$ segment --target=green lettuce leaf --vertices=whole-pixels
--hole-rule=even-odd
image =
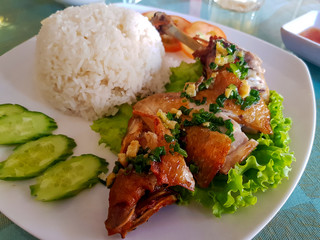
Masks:
[[[171,72],[170,81],[165,87],[166,88],[166,92],[178,92],[182,91],[184,86],[186,82],[196,82],[202,74],[203,70],[203,66],[200,61],[201,60],[196,60],[196,62],[192,63],[181,62],[180,66],[173,68],[171,68]]]
[[[115,153],[119,153],[121,148],[121,142],[126,133],[128,125],[129,120],[132,115],[132,106],[128,104],[124,104],[119,107],[119,110],[116,115],[102,118],[94,121],[91,127],[92,130],[100,134],[101,137],[99,141],[99,144],[105,143],[107,147],[109,147],[111,151]]]
[[[265,191],[269,188],[273,188],[279,185],[284,178],[288,178],[288,174],[291,169],[291,163],[295,160],[294,155],[289,149],[290,138],[288,132],[291,126],[291,119],[283,117],[283,97],[274,91],[270,91],[270,102],[268,106],[271,114],[271,125],[273,132],[271,135],[261,134],[258,139],[259,144],[249,157],[240,164],[236,164],[234,168],[229,171],[228,175],[217,175],[213,180],[208,188],[204,189],[196,187],[191,199],[189,195],[186,199],[181,200],[182,204],[192,199],[211,209],[213,214],[218,217],[225,213],[234,213],[238,208],[253,205],[257,202],[256,192],[261,191]],[[184,193],[182,197],[187,195]]]

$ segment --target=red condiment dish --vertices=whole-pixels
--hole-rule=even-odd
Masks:
[[[311,11],[285,24],[281,28],[281,36],[284,43],[287,49],[290,50],[300,57],[320,67],[320,11]]]

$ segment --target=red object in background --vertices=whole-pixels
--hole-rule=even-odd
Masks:
[[[300,35],[309,39],[320,44],[320,29],[315,27],[311,27],[307,29],[300,33]]]

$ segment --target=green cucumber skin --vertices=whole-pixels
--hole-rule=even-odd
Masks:
[[[105,159],[96,156],[92,154],[84,154],[79,156],[74,156],[70,159],[66,161],[58,163],[58,164],[47,169],[44,173],[50,174],[51,172],[55,172],[57,168],[62,168],[67,166],[73,161],[77,161],[74,159],[79,159],[79,161],[84,158],[89,157],[93,157],[94,159],[99,161],[100,166],[96,169],[94,174],[90,178],[86,179],[80,184],[77,186],[73,186],[73,190],[67,190],[59,192],[52,197],[48,197],[44,196],[41,192],[40,186],[42,181],[46,180],[44,175],[38,176],[36,184],[30,186],[30,191],[32,196],[36,197],[36,199],[45,202],[60,200],[72,197],[76,195],[83,190],[89,188],[93,187],[93,186],[100,181],[98,175],[102,172],[108,172],[108,162],[105,161]],[[46,177],[52,177],[47,175]],[[51,190],[46,190],[49,191]]]
[[[73,139],[61,134],[57,135],[53,135],[45,136],[36,140],[28,142],[24,144],[20,145],[15,148],[13,153],[15,153],[19,151],[23,148],[37,141],[40,142],[44,140],[50,140],[50,138],[58,136],[62,137],[66,139],[67,143],[65,147],[65,151],[56,158],[51,160],[49,164],[42,168],[40,168],[32,173],[21,176],[13,176],[1,177],[1,175],[0,174],[0,179],[3,180],[10,181],[23,180],[33,178],[38,176],[48,169],[50,167],[61,161],[63,161],[73,154],[73,150],[76,146],[74,139]],[[0,164],[0,170],[4,167],[6,160],[2,162]]]
[[[41,198],[43,199],[38,198],[39,185],[32,185],[30,186],[30,190],[31,196],[37,197],[35,198],[38,200],[44,202],[49,202],[54,201],[61,200],[73,197],[75,196],[85,189],[87,189],[91,188],[96,184],[100,181],[99,180],[94,178],[89,180],[84,184],[80,186],[76,189],[72,191],[66,192],[63,195],[54,197],[55,198]]]
[[[9,116],[9,115],[18,114],[28,110],[24,107],[18,104],[13,104],[8,103],[4,104],[0,104],[0,117]]]
[[[20,144],[46,136],[51,135],[54,130],[57,129],[57,124],[54,119],[40,112],[30,111],[26,111],[19,114],[8,115],[6,116],[0,117],[0,126],[9,123],[7,122],[13,121],[17,119],[22,119],[25,117],[41,117],[42,124],[46,124],[46,128],[40,131],[35,128],[33,134],[29,134],[25,136],[17,135],[11,135],[7,133],[4,133],[0,131],[0,145],[11,145]],[[18,127],[16,123],[15,125],[16,129]]]

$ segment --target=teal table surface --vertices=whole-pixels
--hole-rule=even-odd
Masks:
[[[312,78],[316,99],[317,118],[316,123],[316,131],[313,148],[306,168],[297,186],[287,201],[281,209],[275,216],[253,239],[320,239],[320,163],[320,117],[319,113],[320,107],[320,68],[306,61]],[[211,0],[182,0],[178,1],[166,0],[159,1],[153,0],[149,0],[135,1],[123,1],[124,2],[138,4],[165,9],[195,16],[231,27],[255,36],[281,48],[285,49],[280,34],[280,29],[283,24],[311,10],[320,10],[320,0],[265,0],[264,4],[258,11],[249,13],[239,13],[227,11],[220,8]],[[0,0],[0,55],[1,55],[30,38],[37,34],[40,28],[40,21],[58,10],[64,9],[65,6],[54,1],[46,0]],[[9,219],[0,212],[0,240],[12,239],[23,240],[37,239],[9,220]],[[105,1],[109,3],[121,2],[119,1]]]

